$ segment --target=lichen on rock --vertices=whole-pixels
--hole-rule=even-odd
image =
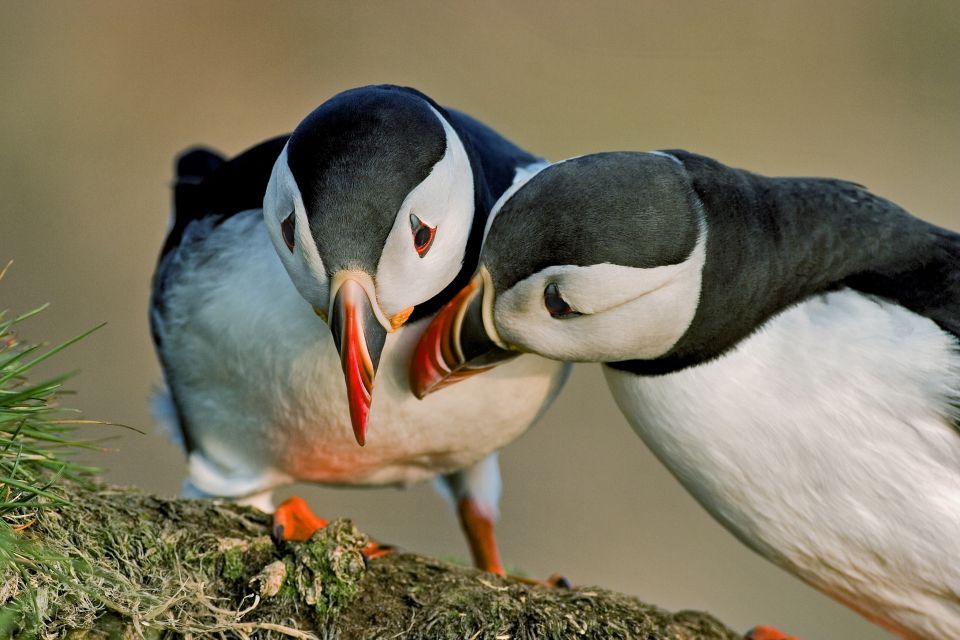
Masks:
[[[364,573],[366,564],[362,552],[368,541],[367,537],[356,529],[349,520],[338,520],[329,524],[326,528],[318,530],[307,543],[290,545],[296,562],[291,574],[296,590],[315,611],[320,620],[325,621],[342,609],[358,591],[358,584]]]

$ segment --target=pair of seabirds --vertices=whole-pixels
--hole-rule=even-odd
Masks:
[[[960,437],[956,425],[960,237],[916,219],[856,185],[832,180],[763,178],[686,152],[597,154],[548,165],[462,113],[441,107],[414,90],[382,86],[350,90],[321,105],[289,135],[265,143],[229,161],[203,149],[186,153],[178,162],[174,221],[155,275],[150,319],[169,391],[158,402],[182,437],[190,459],[185,493],[268,502],[271,489],[295,479],[336,484],[404,484],[436,475],[455,505],[478,567],[503,573],[492,534],[499,488],[495,452],[533,423],[561,387],[567,369],[556,361],[602,361],[614,396],[638,434],[716,519],[758,552],[904,638],[960,637]],[[274,518],[281,537],[298,540],[324,524],[296,499],[281,505]],[[765,628],[753,637],[783,637]]]

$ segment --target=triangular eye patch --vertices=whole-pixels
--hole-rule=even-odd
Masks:
[[[422,222],[415,214],[411,213],[410,220],[414,243],[414,247],[420,257],[424,257],[430,248],[434,239],[436,232],[436,227],[431,227]]]

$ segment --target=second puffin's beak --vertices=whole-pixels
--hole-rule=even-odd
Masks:
[[[412,353],[410,380],[412,392],[420,398],[451,384],[487,370],[520,354],[501,348],[489,335],[484,326],[483,315],[484,280],[479,274],[436,314]]]
[[[350,415],[354,433],[359,446],[365,445],[366,424],[371,403],[375,375],[385,341],[387,332],[376,317],[370,298],[364,288],[355,279],[345,278],[336,292],[330,315],[330,328],[339,353],[346,382]]]

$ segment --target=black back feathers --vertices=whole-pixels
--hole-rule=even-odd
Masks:
[[[776,314],[808,297],[846,287],[885,298],[937,322],[943,329],[956,335],[960,316],[960,236],[917,219],[898,206],[849,181],[820,178],[769,178],[725,166],[715,160],[683,151],[670,151],[687,169],[692,187],[703,204],[707,231],[707,249],[700,302],[692,325],[671,351],[657,360],[617,363],[612,366],[646,374],[668,373],[719,356]]]

